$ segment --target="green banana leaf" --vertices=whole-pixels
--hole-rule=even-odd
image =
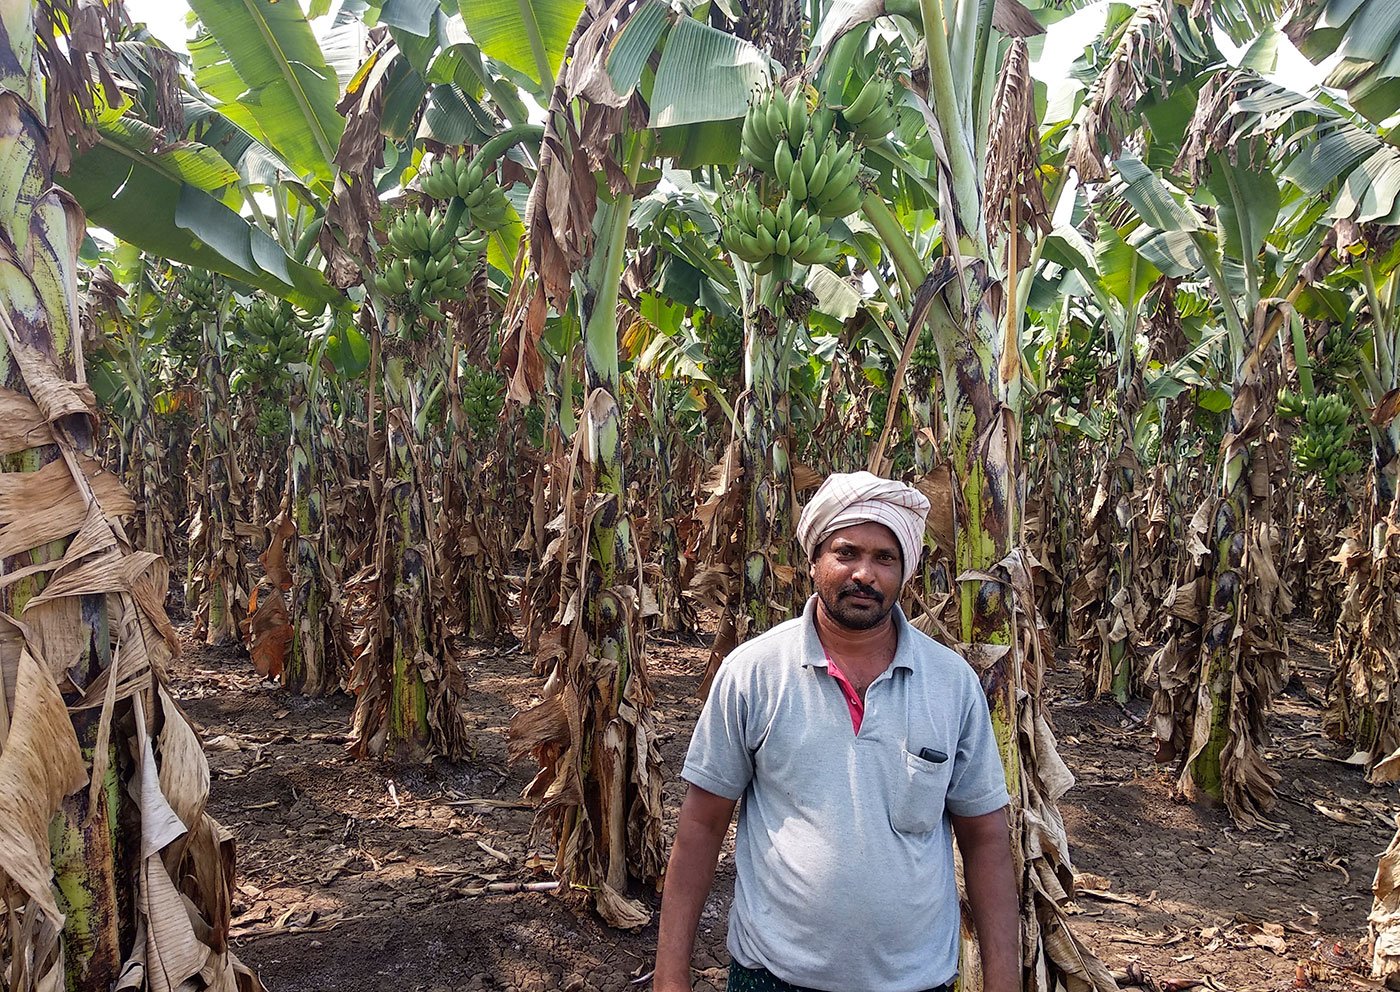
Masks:
[[[729,33],[717,30],[688,17],[681,17],[669,35],[662,53],[650,99],[651,125],[658,128],[676,127],[705,122],[742,118],[755,92],[770,86],[768,60],[756,47]]]
[[[470,0],[460,5],[460,15],[473,40],[486,55],[526,75],[543,89],[551,89],[573,30],[584,8],[584,0]]]
[[[69,172],[57,179],[81,204],[90,222],[155,255],[218,272],[301,305],[317,305],[336,296],[317,271],[291,260],[277,242],[222,202],[216,194],[238,175],[220,158],[216,166],[205,148],[182,148],[152,152],[155,128],[124,119],[99,126],[99,142],[74,159]]]
[[[1286,31],[1305,56],[1317,63],[1337,53],[1343,57],[1324,83],[1328,86],[1346,90],[1351,105],[1371,121],[1381,123],[1400,109],[1400,4],[1392,0],[1318,0],[1296,5]]]
[[[1237,260],[1253,260],[1276,224],[1280,203],[1280,193],[1276,179],[1267,173],[1249,169],[1245,165],[1231,163],[1224,155],[1212,155],[1208,187],[1218,203],[1216,218],[1218,227],[1223,237],[1223,249],[1226,257]]]
[[[340,87],[298,3],[281,0],[192,0],[191,5],[207,32],[189,44],[199,87],[221,102],[220,110],[272,149],[300,175],[316,180],[327,195],[334,177],[332,162],[345,122],[336,110]]]
[[[1124,308],[1137,307],[1162,273],[1152,265],[1110,225],[1102,224],[1100,230],[1100,236],[1094,247],[1095,259],[1100,275],[1100,284],[1106,292]]]
[[[1188,231],[1198,229],[1202,224],[1191,207],[1180,202],[1161,179],[1138,159],[1126,156],[1113,162],[1113,166],[1123,181],[1122,196],[1146,223],[1161,231]]]
[[[1236,101],[1232,111],[1241,118],[1241,136],[1265,135],[1277,143],[1283,159],[1283,176],[1310,195],[1321,195],[1335,182],[1340,187],[1328,213],[1331,218],[1350,218],[1361,222],[1400,223],[1400,147],[1390,143],[1330,97],[1308,98],[1268,82],[1256,82],[1250,92]]]

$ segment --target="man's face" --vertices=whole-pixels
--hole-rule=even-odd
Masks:
[[[902,552],[893,532],[882,524],[872,522],[850,526],[834,532],[822,544],[810,571],[816,592],[827,616],[840,625],[852,630],[869,630],[882,622],[896,603],[903,578]]]

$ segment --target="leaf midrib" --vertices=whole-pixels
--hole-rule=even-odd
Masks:
[[[294,98],[311,127],[311,132],[328,167],[332,167],[335,151],[330,145],[329,138],[314,111],[292,68],[291,63],[278,43],[275,34],[258,7],[258,0],[244,0],[244,6],[249,12],[268,46],[275,56],[279,71],[288,84]]]

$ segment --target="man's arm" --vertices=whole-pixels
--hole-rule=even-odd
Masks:
[[[689,784],[681,809],[665,879],[653,986],[654,992],[691,992],[690,968],[695,934],[704,903],[711,889],[719,854],[736,802]]]
[[[980,949],[984,992],[1020,992],[1021,977],[1018,894],[1011,853],[1007,817],[1008,807],[978,816],[951,816],[952,825],[963,860],[965,888]]]

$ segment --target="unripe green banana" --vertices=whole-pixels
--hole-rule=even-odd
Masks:
[[[772,139],[775,149],[778,144],[785,141],[787,123],[786,118],[786,104],[783,100],[781,91],[775,87],[770,97],[765,110],[765,124],[767,133]]]
[[[800,202],[806,200],[808,196],[808,190],[801,163],[797,161],[790,172],[788,185],[791,195]]]
[[[817,162],[819,150],[819,142],[809,133],[804,139],[797,157],[805,179],[810,179],[814,171]]]
[[[846,121],[854,127],[866,119],[877,107],[882,97],[886,96],[886,84],[878,70],[865,83],[854,100],[840,112]]]
[[[427,216],[419,207],[413,217],[413,245],[417,251],[425,251],[429,249],[431,232]]]
[[[807,182],[807,194],[809,198],[815,199],[820,197],[830,174],[831,158],[835,154],[828,139],[823,149],[822,153],[818,156],[811,175]]]
[[[433,256],[439,256],[447,248],[451,233],[446,227],[445,220],[434,211],[431,220],[429,250]]]
[[[741,232],[739,236],[740,248],[739,254],[742,259],[752,264],[760,261],[769,254],[763,251],[761,244],[755,236],[746,232]]]
[[[455,193],[464,200],[468,200],[480,186],[480,166],[470,165],[464,168],[460,168],[455,178]]]
[[[770,210],[764,210],[763,220],[756,232],[756,238],[762,252],[766,255],[772,255],[776,250],[776,219]]]
[[[790,146],[787,141],[780,141],[775,152],[773,163],[773,174],[779,183],[785,186],[790,186],[790,181],[794,166],[794,160]]]
[[[794,254],[794,261],[804,265],[822,264],[830,259],[832,242],[823,234],[818,232],[817,236],[808,240],[805,251]]]
[[[897,112],[891,103],[886,102],[880,104],[874,111],[859,123],[854,125],[855,133],[868,144],[876,143],[888,137],[894,129],[898,120]]]
[[[787,227],[791,240],[795,241],[799,236],[803,235],[806,231],[809,219],[809,214],[805,207],[799,207],[793,214],[789,222]]]
[[[844,186],[841,193],[819,205],[818,210],[820,216],[830,219],[845,217],[859,209],[863,196],[863,191],[858,183],[852,182]]]
[[[762,171],[766,171],[776,149],[777,139],[767,126],[767,101],[751,105],[745,116],[741,144],[741,152],[749,165]]]
[[[795,151],[800,145],[805,136],[807,130],[808,118],[805,90],[805,85],[799,85],[798,89],[791,96],[787,112],[788,132],[787,141]]]

